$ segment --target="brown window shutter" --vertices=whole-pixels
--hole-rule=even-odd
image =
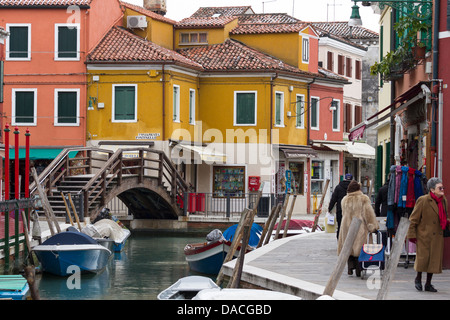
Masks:
[[[352,117],[351,110],[351,105],[347,103],[345,105],[345,118],[344,116],[345,122],[344,126],[345,132],[349,132],[352,126],[352,122],[351,121]]]
[[[328,70],[333,71],[334,64],[333,63],[333,52],[328,51],[327,54],[327,68]]]

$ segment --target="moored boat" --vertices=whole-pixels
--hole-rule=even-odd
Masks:
[[[84,273],[89,272],[95,273],[103,270],[106,266],[111,256],[112,252],[105,247],[99,244],[96,240],[89,236],[80,232],[72,231],[66,231],[54,235],[41,244],[33,248],[36,255],[42,266],[43,271],[62,276],[73,274],[74,270],[73,266],[78,267],[80,271]]]
[[[27,280],[23,276],[19,275],[0,275],[0,299],[23,300],[25,300],[28,294],[29,290],[29,286]]]
[[[223,263],[230,249],[232,241],[237,225],[233,225],[226,230],[223,234],[220,230],[216,229],[209,233],[206,239],[207,241],[203,243],[187,244],[184,249],[185,257],[191,270],[199,273],[208,274],[218,274]],[[250,250],[258,244],[259,239],[262,229],[258,224],[252,224],[251,232],[248,250]],[[234,257],[238,256],[240,251],[240,247],[237,247]]]
[[[183,278],[182,278],[166,289],[161,292],[157,297],[158,300],[191,300],[195,296],[202,290],[209,289],[220,288],[210,278],[201,276],[188,276]]]
[[[210,289],[205,289],[199,292],[192,300],[302,300],[302,298],[289,294],[275,291],[259,289],[247,289],[235,288],[237,289],[227,288],[222,289],[220,288],[212,288]]]

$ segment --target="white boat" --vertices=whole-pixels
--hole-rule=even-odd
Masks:
[[[188,276],[180,279],[171,286],[160,293],[157,297],[158,300],[191,300],[195,296],[202,290],[206,289],[219,288],[210,278],[201,276]]]
[[[226,288],[222,289],[218,288],[214,288],[210,289],[206,289],[199,292],[192,300],[302,300],[302,298],[292,295],[280,292],[268,290],[256,289],[236,289]]]
[[[90,236],[97,240],[99,244],[104,246],[114,252],[121,252],[125,245],[127,240],[131,234],[130,230],[122,227],[116,222],[110,219],[105,218],[83,228],[81,232]]]

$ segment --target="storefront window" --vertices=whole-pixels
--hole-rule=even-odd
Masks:
[[[233,197],[244,197],[245,193],[245,167],[227,167],[224,166],[220,167],[214,167],[214,176],[213,187],[214,197],[224,197],[228,194]]]
[[[315,193],[320,194],[322,193],[324,176],[324,162],[322,161],[312,161],[311,174],[311,193],[313,194]]]
[[[302,194],[304,193],[303,186],[303,182],[304,178],[303,175],[304,167],[304,163],[302,162],[290,162],[289,165],[289,170],[290,170],[292,174],[291,179],[291,190],[288,190],[293,193],[298,194]]]

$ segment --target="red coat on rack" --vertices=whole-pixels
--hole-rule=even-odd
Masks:
[[[408,208],[413,208],[415,205],[415,200],[414,181],[414,177],[415,169],[411,168],[409,168],[408,173],[408,180],[407,195],[405,207]]]

